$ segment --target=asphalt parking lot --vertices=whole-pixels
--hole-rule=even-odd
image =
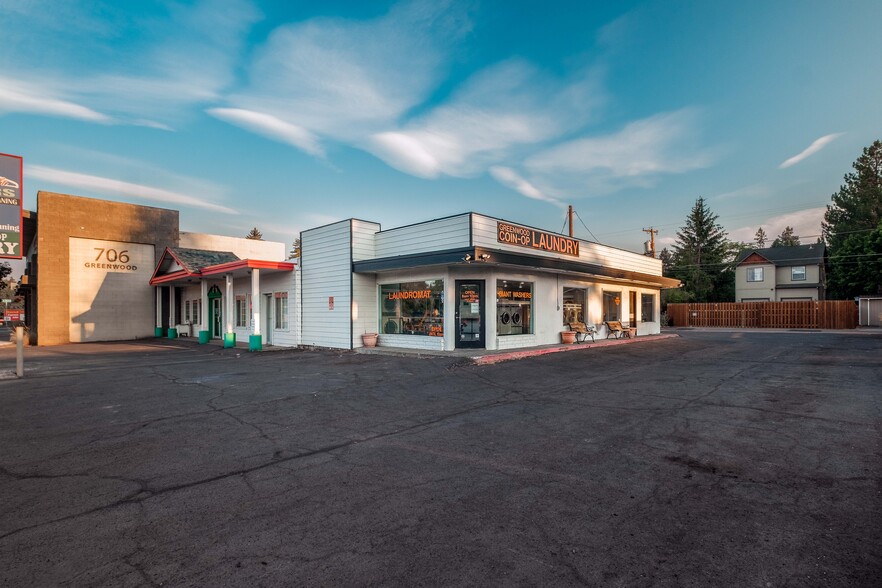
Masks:
[[[0,379],[0,586],[559,585],[662,586],[878,586],[882,566],[882,332],[845,334],[682,331],[679,338],[558,354],[482,367],[447,358],[421,359],[320,351],[246,352],[165,340],[28,349],[25,380]],[[2,370],[14,369],[14,347],[0,349]]]

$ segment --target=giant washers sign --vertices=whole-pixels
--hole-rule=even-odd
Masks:
[[[504,222],[497,222],[497,242],[578,257],[579,253],[579,242],[574,239],[560,235],[541,231]]]
[[[23,254],[21,247],[23,161],[21,157],[0,153],[0,258],[22,259]]]

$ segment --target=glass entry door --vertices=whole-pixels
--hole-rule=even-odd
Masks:
[[[222,331],[222,315],[221,304],[222,300],[219,298],[210,298],[211,310],[211,337],[216,338],[221,337]]]
[[[466,281],[456,280],[455,285],[457,300],[455,321],[457,325],[455,348],[485,348],[485,303],[484,298],[485,282],[481,280],[474,280]]]

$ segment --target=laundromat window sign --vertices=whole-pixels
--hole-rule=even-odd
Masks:
[[[0,153],[0,258],[11,259],[21,259],[23,255],[21,244],[23,169],[23,161],[22,157]]]

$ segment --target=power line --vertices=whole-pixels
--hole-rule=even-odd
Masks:
[[[578,211],[575,211],[576,215],[579,220],[583,225],[594,240],[594,241],[599,243],[600,242],[587,226],[579,214]]]

